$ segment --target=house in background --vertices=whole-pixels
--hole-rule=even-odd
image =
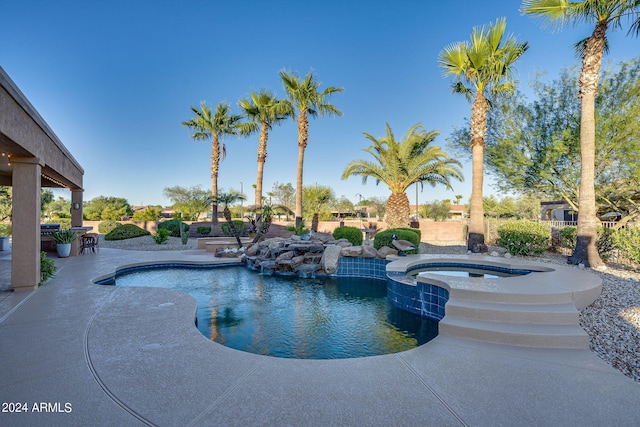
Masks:
[[[573,222],[577,221],[577,212],[564,200],[557,201],[541,202],[541,220],[546,221],[562,221]]]

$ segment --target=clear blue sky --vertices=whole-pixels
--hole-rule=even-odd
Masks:
[[[450,81],[444,78],[437,62],[438,53],[449,43],[469,38],[472,28],[506,16],[508,31],[532,46],[516,65],[523,89],[537,70],[554,77],[560,68],[580,63],[573,54],[573,43],[591,34],[592,26],[571,27],[555,33],[532,18],[520,15],[518,0],[401,1],[355,0],[310,1],[120,0],[2,0],[0,11],[0,63],[85,170],[85,201],[100,195],[124,197],[132,204],[169,204],[162,194],[164,188],[176,185],[210,187],[210,143],[194,142],[180,122],[191,118],[190,106],[206,101],[212,106],[226,99],[238,113],[237,100],[263,87],[285,96],[277,73],[284,68],[303,75],[313,69],[323,88],[328,85],[345,88],[331,100],[345,115],[312,120],[304,170],[304,183],[326,185],[355,202],[359,197],[389,196],[388,188],[371,180],[364,186],[357,176],[342,182],[340,175],[350,160],[369,156],[360,150],[369,145],[362,132],[382,136],[387,121],[399,137],[417,121],[442,133],[435,143],[444,146],[453,126],[462,126],[471,109],[464,97],[451,94]],[[240,190],[241,182],[251,204],[256,173],[257,136],[246,138],[226,137],[227,157],[220,167],[219,188]],[[297,153],[295,121],[289,121],[271,131],[264,181],[264,191],[270,191],[274,182],[295,184]],[[638,39],[626,35],[626,28],[610,34],[610,60],[616,62],[638,55]],[[454,183],[454,191],[426,186],[419,196],[419,202],[452,198],[456,194],[470,197],[471,171],[466,158],[464,183]],[[407,190],[411,203],[415,203],[415,189]],[[485,181],[485,194],[493,192],[490,181]],[[69,191],[55,193],[70,198]]]

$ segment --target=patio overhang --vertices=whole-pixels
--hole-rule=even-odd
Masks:
[[[64,188],[71,190],[72,204],[80,208],[71,210],[72,226],[82,226],[82,198],[84,170],[66,148],[44,120],[0,66],[0,145],[0,185],[13,187],[12,208],[13,230],[11,282],[14,289],[31,289],[38,285],[40,278],[40,193],[41,187]]]

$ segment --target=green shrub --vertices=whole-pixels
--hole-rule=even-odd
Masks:
[[[55,276],[57,269],[54,261],[46,257],[46,253],[42,250],[40,253],[40,275],[41,279],[39,285],[43,285],[47,280]]]
[[[598,227],[598,238],[596,244],[597,249],[600,256],[604,261],[608,261],[612,254],[615,248],[615,245],[613,239],[613,235],[616,234],[617,230],[610,228]]]
[[[125,224],[116,228],[107,234],[105,236],[105,240],[121,240],[149,235],[152,234],[151,233],[133,224]]]
[[[628,227],[617,230],[611,234],[612,241],[614,245],[619,251],[621,256],[633,262],[640,263],[640,227]]]
[[[417,234],[418,238],[418,242],[422,241],[421,240],[421,231],[417,228],[397,228],[394,230],[400,230],[413,232],[413,233]]]
[[[383,246],[387,246],[391,248],[396,249],[393,243],[392,235],[396,234],[399,240],[407,240],[419,248],[420,241],[419,234],[415,232],[415,229],[403,228],[397,228],[395,229],[391,229],[376,233],[374,240],[374,248],[379,249]],[[410,251],[405,251],[406,254],[417,254],[419,250],[412,250]]]
[[[162,229],[166,229],[170,231],[170,235],[173,237],[181,237],[180,225],[184,231],[189,231],[189,225],[183,222],[178,219],[173,219],[171,220],[163,221],[157,224],[157,228],[158,230]]]
[[[103,221],[98,224],[98,232],[102,234],[107,234],[119,226],[123,225],[122,224],[116,221],[110,220],[105,220],[107,221]]]
[[[606,261],[610,258],[612,252],[615,248],[613,237],[614,234],[616,234],[616,230],[610,228],[598,227],[597,232],[598,238],[596,242],[596,247],[601,258]],[[559,230],[560,242],[561,247],[569,249],[574,249],[576,244],[577,236],[577,227],[571,226]]]
[[[337,240],[342,238],[346,238],[352,245],[357,246],[361,245],[363,240],[362,232],[358,228],[347,226],[343,226],[335,229],[333,233],[333,237]]]
[[[211,231],[211,227],[207,226],[198,226],[196,230],[197,234],[204,236],[209,234]]]
[[[566,227],[559,230],[560,244],[561,247],[571,249],[575,248],[577,236],[577,227],[572,226],[570,227]]]
[[[235,220],[231,221],[233,222],[235,228],[238,233],[239,237],[240,236],[244,235],[246,228],[245,222],[241,220]],[[228,222],[225,222],[221,224],[221,229],[224,235],[227,236],[233,236],[230,226]]]
[[[304,235],[309,233],[309,229],[305,228],[305,226],[304,221],[302,221],[298,224],[297,228],[295,224],[288,225],[286,226],[286,230],[294,233],[295,235],[300,236]]]
[[[506,249],[512,255],[530,255],[528,254],[540,255],[549,248],[551,239],[551,230],[549,226],[535,222],[523,221],[506,222],[498,228],[499,241],[498,245]]]
[[[161,244],[165,243],[168,239],[171,233],[172,232],[166,229],[158,229],[155,235],[152,236],[154,240],[157,244]]]

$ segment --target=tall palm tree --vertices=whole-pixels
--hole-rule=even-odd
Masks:
[[[242,248],[242,244],[239,233],[234,224],[232,218],[231,212],[229,206],[237,202],[245,200],[244,196],[238,193],[234,192],[228,193],[222,193],[217,196],[217,203],[222,204],[223,208],[223,215],[229,226],[231,232],[236,239],[239,248]]]
[[[320,82],[317,82],[311,70],[302,81],[298,76],[292,72],[283,70],[279,74],[282,80],[285,91],[293,108],[297,111],[298,137],[298,154],[296,188],[296,204],[295,208],[296,222],[296,227],[302,222],[303,176],[304,155],[308,140],[308,118],[327,115],[341,116],[342,112],[335,106],[329,103],[328,99],[332,94],[343,91],[344,88],[328,87],[319,93]]]
[[[217,185],[220,161],[223,161],[226,152],[224,144],[220,144],[220,139],[226,135],[236,135],[238,132],[238,126],[242,116],[232,114],[230,105],[223,101],[216,105],[215,113],[207,106],[206,102],[202,101],[199,109],[194,106],[189,107],[196,116],[188,121],[183,121],[182,124],[195,132],[190,136],[197,141],[203,141],[211,138],[211,177],[212,187],[211,191],[212,201],[212,224],[217,225],[218,188]]]
[[[640,0],[589,0],[579,1],[557,0],[524,0],[522,4],[522,12],[539,17],[550,23],[558,23],[562,25],[571,22],[577,24],[595,22],[595,27],[590,37],[576,44],[576,50],[582,59],[582,66],[579,80],[581,104],[580,144],[581,162],[581,177],[578,198],[579,209],[576,246],[573,253],[568,259],[571,264],[583,263],[587,267],[597,268],[604,265],[599,255],[596,247],[598,219],[596,215],[595,186],[595,100],[602,62],[607,45],[606,33],[609,28],[620,28],[622,19],[629,18],[632,22],[630,32],[640,33]]]
[[[269,133],[272,127],[292,115],[293,112],[290,103],[276,98],[274,94],[264,89],[257,93],[252,91],[249,98],[244,98],[239,101],[239,105],[248,121],[240,126],[241,133],[248,136],[260,130],[257,158],[258,167],[257,172],[257,177],[255,189],[255,204],[258,208],[262,206],[262,193],[264,165],[267,157],[267,144]]]
[[[422,124],[418,123],[409,128],[400,142],[396,140],[390,126],[386,123],[386,135],[378,139],[365,132],[365,137],[372,142],[371,146],[362,150],[372,155],[375,161],[357,159],[350,162],[342,174],[342,179],[346,179],[352,175],[361,176],[364,185],[369,177],[375,179],[377,184],[383,182],[391,189],[391,194],[386,204],[386,223],[390,228],[405,227],[409,225],[410,207],[408,198],[405,192],[410,185],[418,182],[423,186],[425,182],[431,185],[442,184],[448,189],[452,189],[450,179],[463,180],[460,162],[449,157],[440,147],[431,144],[440,133],[435,130],[429,131],[425,130]]]
[[[520,43],[511,35],[505,35],[506,19],[500,18],[488,26],[474,27],[469,41],[457,42],[447,46],[439,53],[439,62],[446,76],[454,76],[453,92],[465,95],[468,101],[472,101],[470,135],[471,133],[472,169],[472,190],[470,212],[470,221],[468,233],[468,249],[474,252],[483,252],[487,250],[484,239],[483,183],[484,165],[483,152],[487,127],[487,116],[491,103],[491,98],[501,93],[514,91],[515,61],[528,49],[528,42]]]

